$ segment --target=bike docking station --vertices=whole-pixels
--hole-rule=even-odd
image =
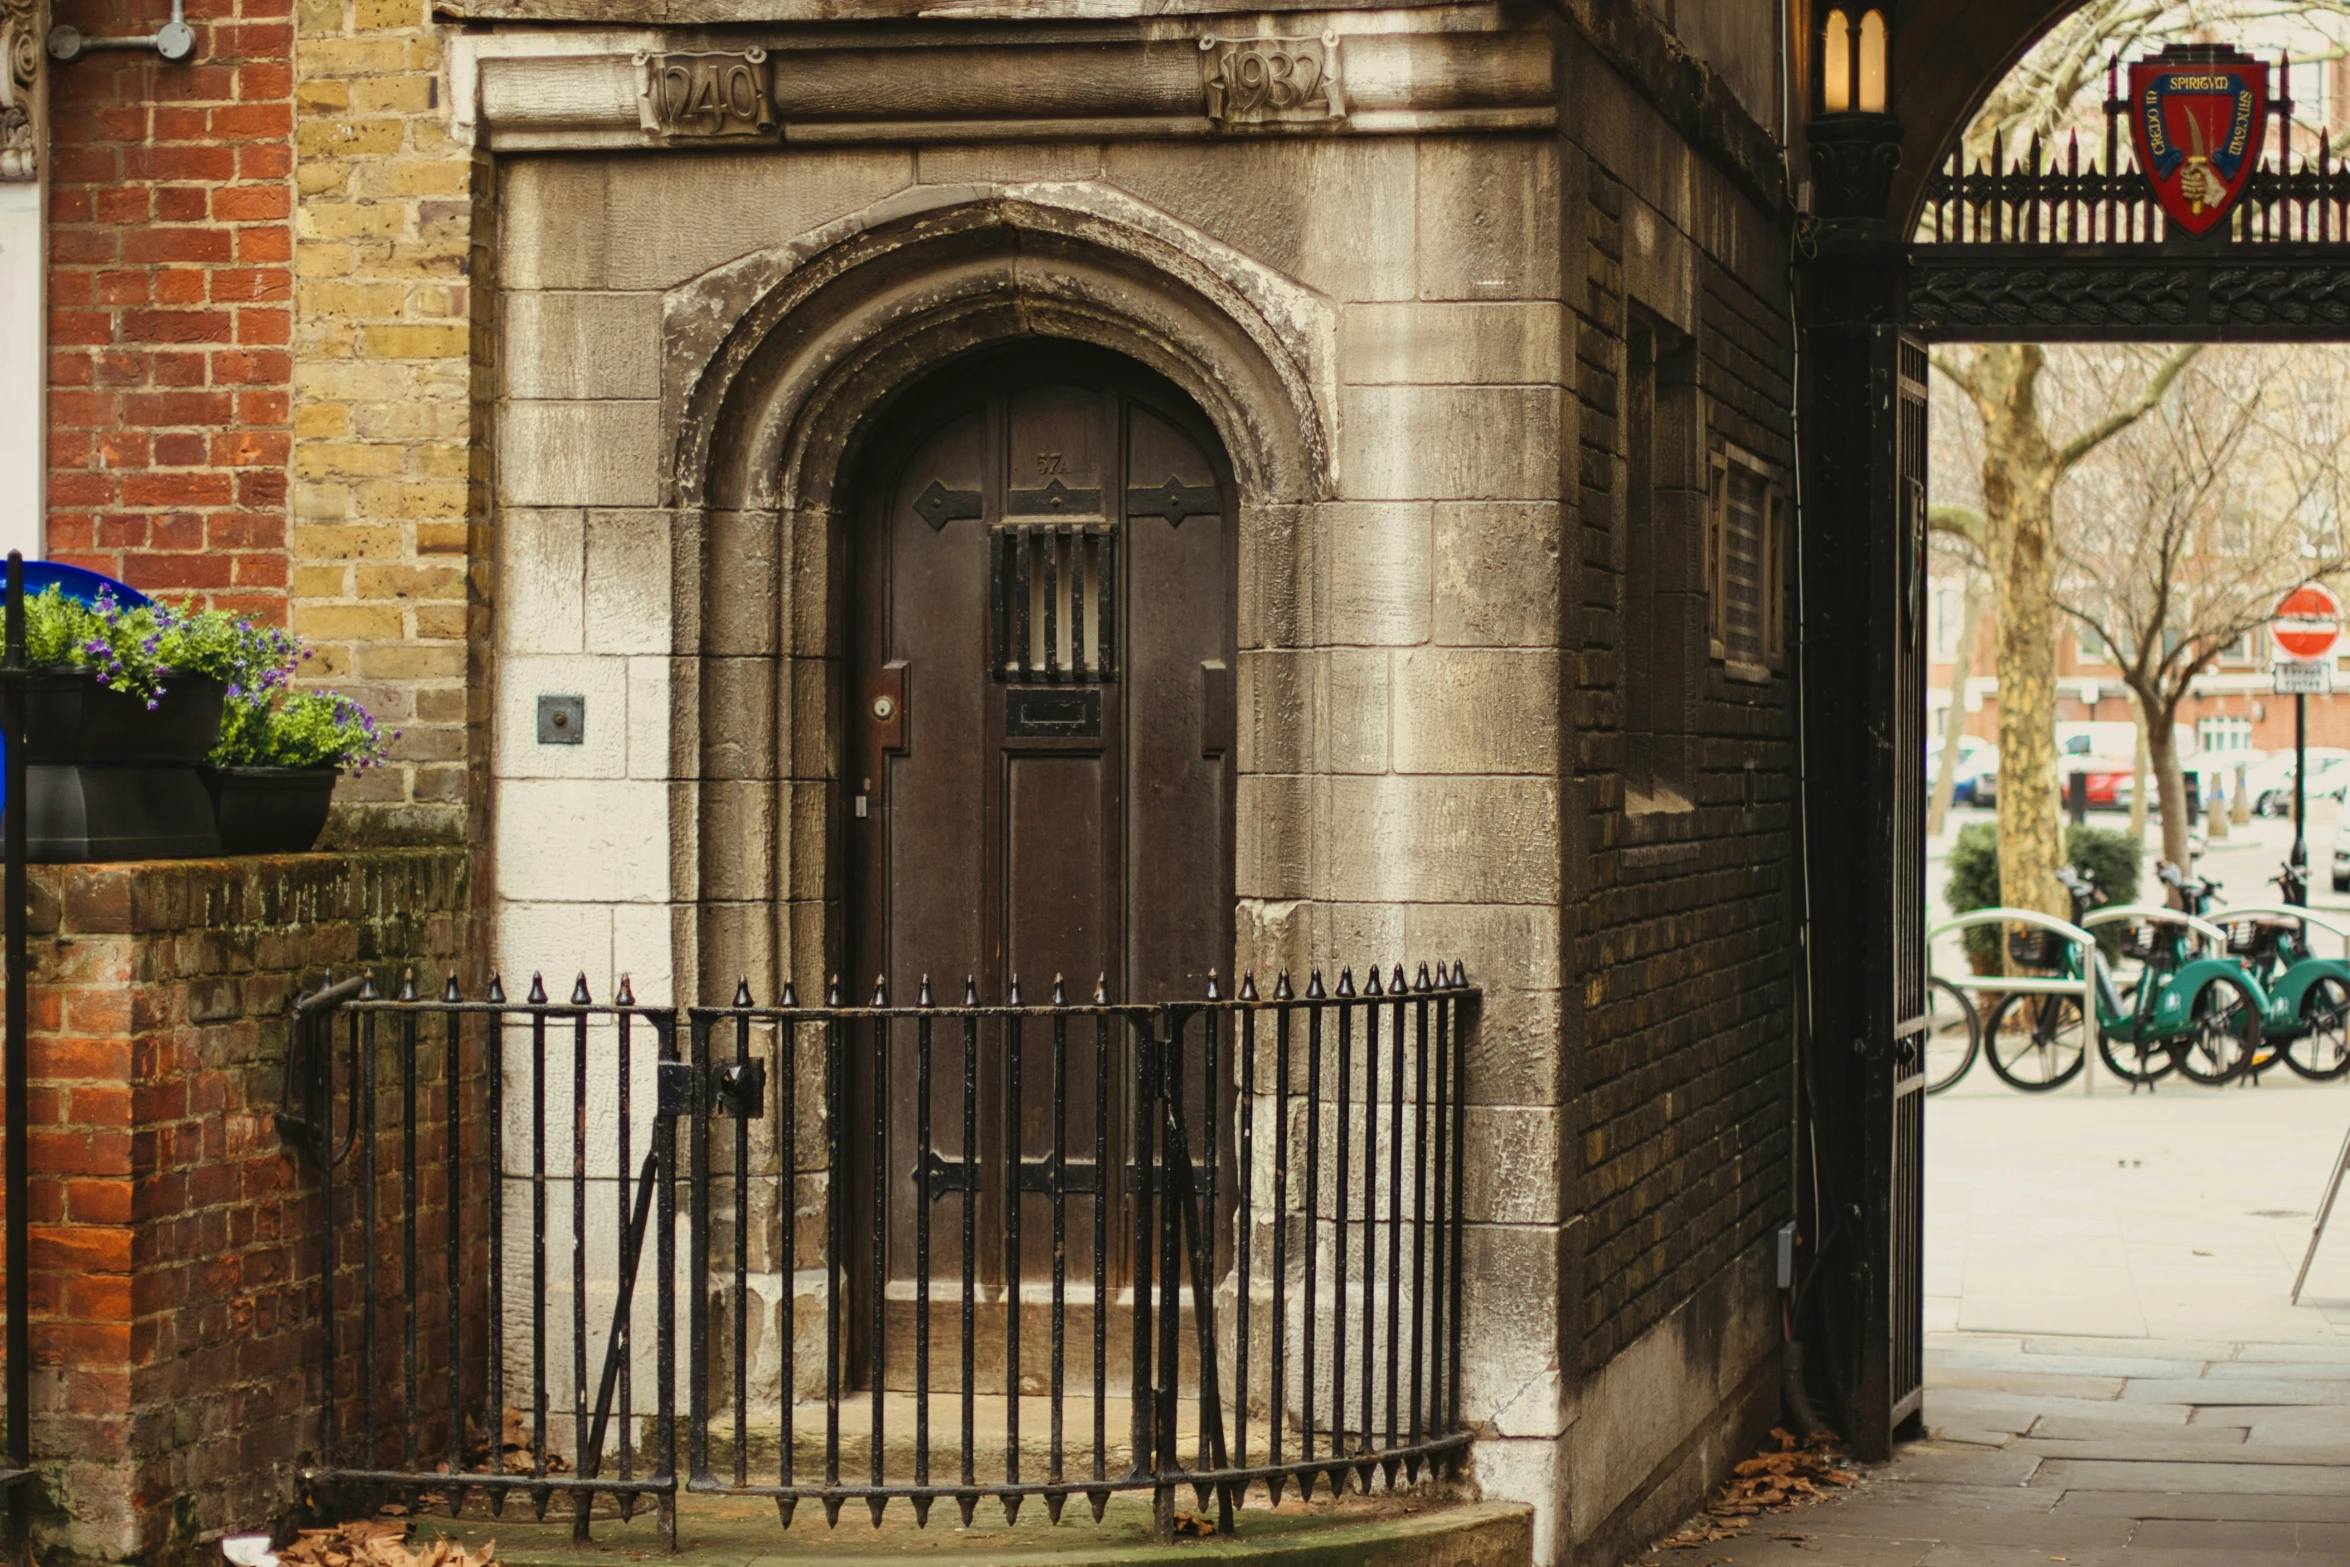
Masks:
[[[2022,975],[1982,974],[1936,975],[1929,966],[1929,980],[1937,978],[1958,989],[1979,994],[2040,994],[2064,996],[2078,1001],[2085,1024],[2083,1081],[2085,1095],[2093,1095],[2094,1072],[2086,1067],[2086,1054],[2101,1038],[2097,992],[2100,979],[2110,980],[2094,936],[2083,927],[2037,910],[2001,906],[1971,910],[1928,930],[1926,941],[1930,964],[1933,945],[1941,936],[1986,925],[2021,926],[2053,935],[2088,955],[2077,974]]]

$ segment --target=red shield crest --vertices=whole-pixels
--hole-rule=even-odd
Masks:
[[[2172,225],[2188,234],[2201,235],[2218,225],[2238,200],[2261,152],[2268,106],[2268,73],[2266,64],[2225,46],[2174,45],[2155,58],[2130,66],[2130,119],[2138,160]]]

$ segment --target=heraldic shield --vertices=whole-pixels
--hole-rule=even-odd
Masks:
[[[2260,156],[2268,107],[2268,65],[2229,47],[2214,45],[2173,45],[2154,58],[2130,65],[2130,118],[2138,159],[2172,225],[2188,234],[2203,235],[2221,222],[2236,202]]]

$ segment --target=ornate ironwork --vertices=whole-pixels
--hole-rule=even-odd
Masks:
[[[2350,168],[2321,133],[2312,153],[2292,155],[2289,140],[2248,175],[2241,199],[2218,227],[2200,238],[2175,231],[2130,148],[2115,67],[2110,67],[2103,147],[2084,150],[2077,132],[2054,148],[2036,136],[2017,151],[1997,142],[1970,166],[1962,150],[1929,176],[1911,244],[1904,324],[1940,338],[2301,338],[2350,336]],[[2280,97],[2272,107],[2290,125],[2291,100]]]

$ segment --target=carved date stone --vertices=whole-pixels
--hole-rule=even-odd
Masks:
[[[1206,116],[1221,128],[1324,123],[1345,117],[1340,85],[1338,38],[1326,32],[1318,37],[1201,38]]]
[[[723,137],[772,136],[778,128],[770,88],[768,54],[763,48],[725,53],[639,53],[633,56],[638,69],[640,119],[644,131],[668,137]]]

